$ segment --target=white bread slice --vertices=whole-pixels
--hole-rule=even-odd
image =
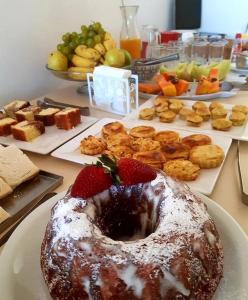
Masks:
[[[13,144],[0,150],[0,177],[3,178],[6,183],[13,189],[20,184],[25,181],[35,176],[39,171],[38,167],[35,166],[32,162],[22,151],[18,149],[16,145]]]
[[[1,206],[0,208],[0,224],[10,217],[9,213],[5,211]]]
[[[11,187],[1,178],[0,179],[0,199],[4,198],[6,196],[12,192],[13,191]]]

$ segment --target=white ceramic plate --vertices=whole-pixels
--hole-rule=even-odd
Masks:
[[[67,141],[74,137],[78,134],[86,129],[97,121],[97,119],[92,117],[83,116],[81,119],[81,124],[70,130],[63,130],[59,129],[55,126],[45,126],[45,133],[33,140],[29,142],[21,141],[15,139],[10,135],[5,137],[0,135],[0,144],[6,145],[15,144],[19,148],[23,150],[29,151],[45,155],[49,153]]]
[[[197,127],[187,126],[186,121],[181,119],[177,116],[173,123],[164,123],[168,128],[172,128],[192,131],[194,132],[218,135],[220,136],[227,137],[239,140],[248,141],[248,121],[245,122],[243,126],[234,126],[228,131],[220,131],[212,129],[211,124],[211,120],[204,122],[202,122],[201,126]],[[136,122],[139,118],[139,112],[141,109],[153,107],[154,96],[152,97],[140,106],[138,111],[135,110],[124,118],[122,119],[129,122]],[[161,124],[158,117],[153,118],[155,119],[149,121],[139,120],[143,122],[147,125],[153,126],[157,124]],[[191,109],[193,104],[197,101],[185,100],[183,106]],[[228,117],[231,113],[233,105],[229,104],[224,104],[223,102],[224,107],[228,112]],[[209,102],[204,102],[208,107],[210,104]]]
[[[85,131],[73,139],[63,145],[59,148],[54,151],[51,155],[55,157],[74,162],[81,164],[89,164],[97,162],[97,156],[92,156],[81,154],[79,149],[80,141],[84,138],[90,135],[101,137],[101,128],[106,124],[117,120],[108,118],[104,118],[96,123]],[[187,182],[190,187],[198,191],[207,195],[211,194],[214,188],[216,182],[221,171],[222,166],[224,161],[218,168],[201,170],[199,177],[195,181]],[[219,145],[224,151],[226,156],[228,152],[232,140],[230,138],[222,137],[217,136],[212,133],[210,136],[214,144]],[[133,127],[143,124],[143,123],[139,121],[133,122],[122,121],[118,120],[123,123],[126,129],[130,129]],[[167,128],[166,124],[161,123],[151,124],[157,131],[166,130]],[[192,134],[192,132],[187,131],[179,129],[181,130],[177,130],[182,138],[183,137]]]
[[[19,226],[14,232],[5,246],[0,257],[0,288],[2,300],[51,300],[51,299],[41,273],[39,260],[40,256],[40,249],[46,226],[50,216],[50,211],[52,207],[65,193],[60,193],[43,204],[31,213]],[[209,212],[215,222],[224,246],[224,276],[217,290],[213,300],[243,300],[248,299],[248,287],[247,283],[248,271],[248,240],[246,234],[232,217],[221,207],[213,201],[205,196],[200,195],[208,207]]]

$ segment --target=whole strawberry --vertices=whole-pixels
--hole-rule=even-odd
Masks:
[[[112,185],[112,180],[108,173],[106,175],[105,170],[103,167],[95,165],[90,165],[81,170],[76,179],[72,187],[71,192],[71,196],[76,197],[78,197],[86,199],[95,195],[107,189]]]
[[[118,160],[117,165],[117,174],[119,178],[122,185],[134,185],[138,183],[143,183],[151,181],[155,179],[157,175],[155,170],[149,166],[137,160],[129,158],[122,158]]]

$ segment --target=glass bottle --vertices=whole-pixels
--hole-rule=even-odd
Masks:
[[[139,59],[141,56],[141,40],[137,24],[136,17],[138,10],[139,6],[120,6],[122,17],[122,27],[120,35],[120,48],[123,49],[127,50],[131,55],[133,59]]]

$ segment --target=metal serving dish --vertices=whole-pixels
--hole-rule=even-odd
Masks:
[[[245,51],[241,52],[238,56],[237,54],[236,61],[236,67],[240,69],[248,69],[248,51]]]

